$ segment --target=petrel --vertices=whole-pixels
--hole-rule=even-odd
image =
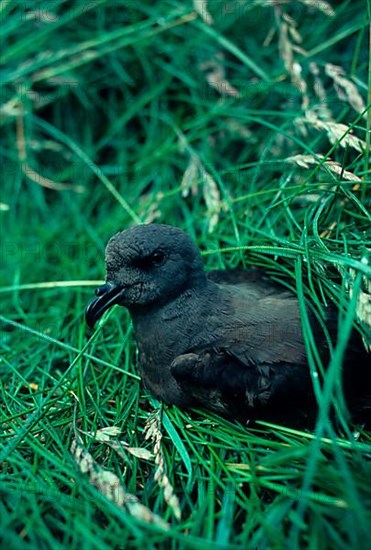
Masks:
[[[306,414],[315,408],[315,400],[297,299],[294,293],[270,279],[259,269],[215,271],[205,271],[199,250],[187,233],[177,227],[161,224],[146,224],[129,228],[116,234],[110,239],[106,248],[106,283],[96,290],[96,296],[87,307],[86,318],[88,325],[93,326],[106,310],[116,304],[127,308],[132,318],[135,336],[139,352],[139,367],[144,384],[156,398],[181,407],[195,406],[210,409],[228,417],[243,420],[258,418],[279,420],[291,414]],[[351,339],[343,366],[344,386],[351,399],[360,387],[365,388],[363,380],[367,356],[360,337],[356,333]],[[327,362],[330,354],[324,331],[308,311],[322,359]],[[326,323],[331,336],[336,337],[336,307],[328,307]]]

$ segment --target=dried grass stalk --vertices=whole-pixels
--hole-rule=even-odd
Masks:
[[[161,443],[162,439],[161,426],[161,409],[157,409],[154,413],[150,414],[146,422],[145,431],[145,440],[151,439],[154,444],[153,454],[155,458],[156,470],[154,475],[154,479],[159,485],[163,491],[165,501],[172,511],[175,517],[179,520],[181,519],[181,512],[178,497],[174,494],[174,489],[166,473],[166,468],[164,456]]]
[[[191,155],[191,157],[187,168],[182,178],[180,185],[183,198],[187,197],[191,193],[193,196],[197,194],[198,188],[198,182],[199,166],[200,162],[195,155]]]
[[[320,11],[326,15],[326,16],[331,17],[335,15],[335,12],[330,3],[324,0],[296,0],[296,2],[307,6],[312,9]],[[255,0],[255,4],[269,7],[273,5],[275,6],[286,5],[293,3],[292,0]]]
[[[300,52],[305,53],[298,45],[302,43],[302,38],[298,30],[295,20],[282,11],[277,5],[275,11],[278,23],[279,33],[279,47],[280,55],[283,60],[285,68],[290,75],[292,83],[293,83],[302,95],[302,106],[303,110],[307,109],[309,104],[309,98],[307,94],[307,84],[302,75],[302,67],[300,63],[295,60],[294,52],[299,50]]]
[[[215,181],[209,173],[204,169],[203,176],[203,195],[206,203],[208,218],[208,229],[209,233],[213,232],[219,220],[219,216],[221,208],[221,199],[219,189]]]
[[[224,55],[222,52],[218,52],[214,57],[214,58],[200,64],[199,67],[201,71],[205,73],[206,80],[210,87],[214,89],[222,96],[228,96],[240,98],[241,94],[228,80],[226,77],[224,63]]]
[[[193,5],[195,10],[201,17],[205,23],[209,25],[213,25],[214,21],[212,16],[208,10],[208,5],[207,7],[208,1],[206,0],[193,0]]]
[[[141,503],[137,497],[127,492],[117,476],[113,473],[103,468],[96,462],[88,451],[74,438],[71,447],[71,452],[81,472],[89,475],[90,483],[102,494],[117,506],[121,508],[126,508],[131,515],[147,523],[152,523],[160,527],[165,530],[168,530],[170,526],[163,519]]]
[[[320,118],[326,120],[333,120],[332,114],[328,106],[328,98],[326,89],[324,85],[323,81],[320,76],[320,71],[317,64],[315,62],[311,62],[309,65],[310,72],[312,73],[314,79],[314,83],[313,90],[315,94],[319,100],[319,104],[317,108],[318,113]]]
[[[341,164],[335,161],[329,159],[323,160],[325,159],[323,155],[318,155],[314,157],[310,155],[297,155],[286,158],[285,161],[299,166],[304,168],[308,168],[312,165],[317,165],[321,168],[327,167],[331,172],[337,176],[340,176],[344,179],[349,181],[362,182],[361,178],[350,172],[344,169]]]
[[[325,131],[329,140],[332,144],[336,144],[344,148],[350,147],[361,153],[367,150],[367,145],[365,141],[358,137],[351,134],[351,128],[345,124],[336,122],[331,120],[326,121],[319,119],[316,113],[312,110],[306,112],[305,117],[297,120],[297,124],[302,125],[302,124],[307,125],[319,131]]]
[[[123,440],[118,441],[110,439],[113,437],[117,437],[121,434],[121,429],[115,426],[112,426],[99,429],[94,433],[92,432],[81,432],[90,437],[95,441],[105,444],[111,448],[122,458],[127,461],[126,452],[140,459],[149,460],[153,458],[152,453],[146,449],[141,447],[131,447],[128,443]]]
[[[17,138],[16,140],[19,159],[23,174],[29,179],[39,185],[49,189],[58,191],[71,190],[79,193],[84,192],[84,188],[79,185],[74,185],[71,183],[59,183],[41,175],[30,166],[27,159],[27,151],[24,127],[24,110],[23,105],[19,102],[19,108],[20,112],[17,116],[16,132]]]
[[[344,69],[339,66],[328,63],[325,66],[325,72],[333,81],[335,90],[340,100],[345,101],[358,113],[364,113],[366,108],[365,103],[356,86],[350,79],[346,77]]]
[[[371,280],[364,275],[363,274],[361,288],[358,294],[357,300],[356,311],[357,318],[366,326],[368,327],[368,337],[363,339],[365,347],[371,352]],[[348,271],[353,282],[356,277],[357,273],[353,268]],[[351,298],[353,294],[353,287],[352,282],[348,284],[350,296]],[[361,259],[365,264],[369,264],[369,259],[365,256]]]
[[[208,221],[208,230],[210,234],[215,228],[219,220],[219,216],[222,206],[221,198],[219,189],[215,181],[197,156],[192,154],[189,164],[184,174],[180,185],[182,190],[182,196],[184,197],[188,196],[191,190],[192,195],[196,195],[198,189],[198,185],[201,180],[202,183],[202,192],[206,205]]]

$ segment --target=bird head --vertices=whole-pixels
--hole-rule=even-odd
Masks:
[[[86,321],[92,327],[106,310],[116,304],[124,306],[131,310],[161,306],[173,300],[187,290],[203,283],[206,279],[199,251],[189,236],[179,228],[161,224],[147,224],[133,227],[118,233],[109,240],[106,249],[106,284],[96,289],[96,297],[88,306],[86,312]]]

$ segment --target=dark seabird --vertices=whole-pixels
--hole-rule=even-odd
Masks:
[[[92,327],[106,310],[115,304],[127,307],[132,319],[139,352],[139,366],[144,384],[156,398],[181,407],[200,406],[240,420],[262,418],[278,421],[291,415],[306,416],[316,408],[312,384],[303,337],[297,298],[294,294],[270,279],[259,269],[205,272],[199,250],[189,236],[180,228],[159,224],[148,224],[130,228],[113,236],[108,243],[106,250],[106,284],[96,290],[96,297],[89,305],[86,312],[87,323]],[[354,394],[365,389],[365,370],[367,355],[360,337],[356,332],[351,339],[343,367],[343,381],[351,405]],[[311,314],[318,348],[323,354],[324,362],[328,361],[329,354],[324,333]],[[336,308],[329,307],[327,325],[332,336],[336,337]]]

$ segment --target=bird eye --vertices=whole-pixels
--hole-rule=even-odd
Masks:
[[[160,266],[164,261],[166,256],[164,252],[160,250],[157,250],[147,255],[143,255],[132,259],[132,263],[136,268],[147,270],[156,267]]]
[[[150,259],[152,264],[158,266],[162,264],[165,259],[165,255],[164,252],[158,250],[158,251],[153,252],[153,254],[151,254]]]

